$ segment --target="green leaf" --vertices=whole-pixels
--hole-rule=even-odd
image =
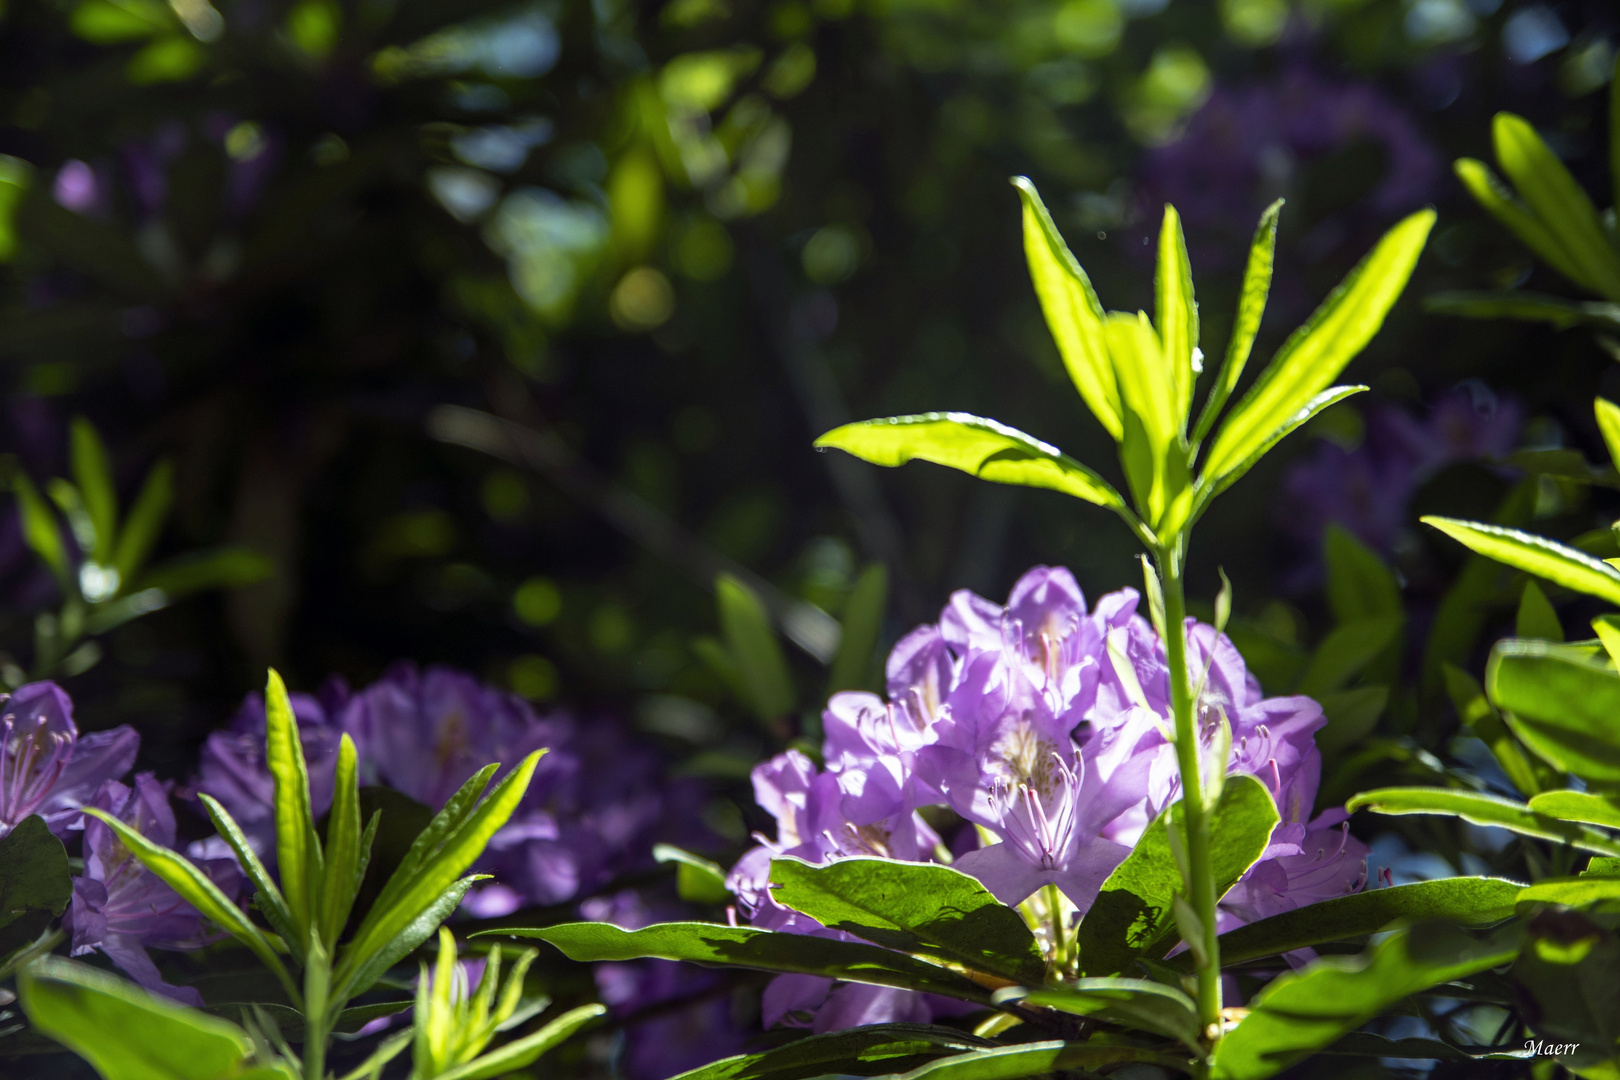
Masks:
[[[1180,444],[1185,414],[1178,407],[1176,383],[1158,336],[1144,312],[1134,316],[1112,312],[1103,327],[1121,396],[1124,432],[1120,455],[1139,513],[1164,536],[1175,530],[1164,527],[1172,507],[1188,488],[1186,452]]]
[[[921,955],[1028,984],[1039,984],[1045,978],[1045,962],[1027,925],[1017,912],[999,902],[975,879],[948,866],[873,858],[848,858],[817,866],[789,857],[771,860],[773,895],[779,903],[814,918],[825,926],[886,947]]]
[[[358,993],[366,987],[358,979],[377,955],[386,955],[393,943],[402,935],[420,928],[424,939],[437,926],[420,927],[424,914],[436,909],[451,889],[460,886],[463,892],[470,881],[458,882],[460,876],[482,853],[489,839],[508,821],[525,794],[534,771],[545,750],[532,752],[473,810],[445,832],[442,839],[423,851],[414,846],[407,856],[357,930],[339,965],[335,981],[339,989],[335,997]],[[464,814],[454,797],[434,823]],[[441,834],[432,824],[422,836],[436,842]]]
[[[1054,1040],[999,1047],[939,1059],[900,1075],[894,1080],[1009,1080],[1132,1062],[1149,1063],[1185,1072],[1191,1070],[1187,1058],[1139,1047],[1091,1042],[1085,1043]]]
[[[173,465],[165,460],[158,463],[149,474],[129,513],[118,539],[113,560],[123,582],[132,582],[157,543],[173,499]]]
[[[1404,617],[1397,615],[1360,619],[1340,625],[1328,634],[1316,651],[1296,691],[1313,698],[1340,688],[1380,655],[1394,640],[1404,624]]]
[[[1137,957],[1169,948],[1173,923],[1171,899],[1182,889],[1181,877],[1167,837],[1166,823],[1174,819],[1180,829],[1179,801],[1151,823],[1126,859],[1110,875],[1078,928],[1082,973],[1089,976],[1111,975],[1128,970]],[[1264,852],[1280,815],[1263,783],[1250,775],[1233,775],[1226,780],[1210,822],[1210,855],[1218,896],[1223,895]]]
[[[88,966],[54,957],[41,958],[18,975],[20,1003],[34,1028],[57,1040],[91,1063],[104,1080],[218,1080],[243,1073],[253,1046],[244,1032],[234,1024],[143,991],[134,984]]]
[[[1041,1006],[1076,1015],[1089,1016],[1178,1040],[1197,1053],[1201,1049],[1196,1005],[1184,992],[1152,981],[1126,978],[1082,978],[1072,985],[1028,991],[1020,987],[999,991],[996,995],[997,1004],[1020,1000],[1029,1005]]]
[[[917,459],[948,466],[993,482],[1055,490],[1101,506],[1118,509],[1125,505],[1118,493],[1097,474],[1054,447],[993,421],[962,413],[929,413],[847,424],[821,436],[814,445],[819,448],[839,448],[871,463],[891,467]]]
[[[1590,792],[1562,790],[1542,792],[1531,799],[1528,805],[1533,812],[1569,821],[1580,822],[1620,829],[1620,805],[1611,796]]]
[[[296,1001],[297,995],[271,942],[217,886],[191,862],[179,853],[155,843],[120,820],[96,808],[86,807],[85,813],[97,818],[114,831],[127,849],[146,867],[209,920],[250,949],[281,981]]]
[[[1487,667],[1485,685],[1492,702],[1506,714],[1505,719],[1524,744],[1555,767],[1591,781],[1620,782],[1620,731],[1613,722],[1620,709],[1620,675],[1601,657],[1584,648],[1546,642],[1509,639],[1496,643]]]
[[[696,922],[656,924],[633,932],[603,923],[574,923],[535,929],[505,929],[480,932],[474,935],[506,934],[548,941],[575,961],[627,960],[648,957],[692,962],[710,966],[730,966],[777,972],[808,974],[847,981],[920,990],[987,1004],[990,994],[962,976],[921,960],[875,946],[804,935]]]
[[[1620,304],[1603,301],[1577,301],[1555,296],[1514,290],[1501,292],[1450,291],[1433,294],[1425,298],[1424,309],[1430,312],[1477,319],[1507,319],[1550,323],[1558,331],[1578,325],[1588,325],[1602,330],[1620,331]]]
[[[362,834],[356,750],[350,735],[343,733],[334,778],[334,795],[328,818],[327,837],[324,851],[325,879],[320,904],[321,939],[333,947],[348,918],[364,872],[361,845]]]
[[[1516,618],[1515,632],[1517,637],[1563,642],[1564,638],[1562,627],[1556,612],[1545,594],[1533,580],[1526,580]]]
[[[717,864],[673,845],[661,843],[653,847],[654,858],[658,863],[674,862],[677,867],[677,893],[681,899],[694,903],[726,903],[732,896],[727,887],[723,868]]]
[[[455,882],[429,903],[394,923],[395,933],[375,947],[362,951],[351,945],[346,951],[335,978],[334,1000],[349,1000],[367,990],[391,968],[413,952],[456,912],[470,887],[489,875],[470,875]]]
[[[1346,803],[1348,810],[1368,809],[1385,815],[1432,814],[1458,817],[1477,825],[1501,827],[1532,838],[1565,843],[1580,849],[1606,855],[1620,855],[1620,844],[1598,830],[1533,812],[1527,805],[1489,794],[1434,787],[1379,788],[1358,794]]]
[[[1011,180],[1021,196],[1024,244],[1029,270],[1043,312],[1070,378],[1092,413],[1116,442],[1124,437],[1119,394],[1103,331],[1104,312],[1086,275],[1062,239],[1032,183],[1022,176]]]
[[[1620,571],[1581,551],[1544,538],[1506,527],[1434,516],[1425,516],[1419,520],[1438,529],[1477,553],[1568,588],[1620,604]]]
[[[1320,959],[1299,973],[1284,974],[1262,990],[1245,1018],[1216,1045],[1211,1075],[1216,1080],[1262,1080],[1325,1047],[1407,997],[1431,987],[1508,963],[1518,952],[1517,929],[1481,940],[1447,925],[1425,926],[1402,931],[1361,957]]]
[[[1459,877],[1432,880],[1376,889],[1326,900],[1257,921],[1225,933],[1219,937],[1222,964],[1237,964],[1313,946],[1378,933],[1400,920],[1410,923],[1439,920],[1469,925],[1485,925],[1511,917],[1523,885],[1508,879],[1484,877]],[[1182,970],[1190,970],[1190,958],[1184,954],[1170,961]]]
[[[1620,255],[1614,248],[1590,198],[1526,120],[1505,111],[1494,116],[1493,139],[1497,162],[1524,200],[1582,274],[1581,280],[1590,288],[1612,299],[1620,299]]]
[[[299,942],[307,940],[310,928],[315,925],[323,876],[321,848],[315,831],[307,769],[298,725],[285,685],[278,672],[269,670],[265,695],[266,725],[266,766],[274,781],[273,811],[281,888]]]
[[[263,554],[245,547],[223,547],[215,550],[192,552],[152,569],[142,576],[140,584],[143,589],[155,589],[170,597],[178,597],[213,588],[233,588],[256,583],[271,576],[275,570],[275,563]]]
[[[1421,210],[1396,225],[1287,342],[1218,432],[1203,471],[1214,484],[1258,454],[1272,436],[1334,380],[1346,365],[1374,336],[1408,280],[1436,217],[1433,210]]]
[[[1608,876],[1584,874],[1576,877],[1544,879],[1519,891],[1518,900],[1521,905],[1552,904],[1583,908],[1593,904],[1620,900],[1620,876]]]
[[[1199,346],[1200,333],[1198,309],[1195,299],[1190,264],[1180,218],[1174,207],[1167,204],[1164,209],[1159,241],[1155,283],[1155,316],[1178,428],[1184,428],[1196,374],[1194,370],[1194,352]]]
[[[1593,400],[1595,417],[1606,447],[1617,469],[1620,469],[1620,406],[1600,397]],[[1617,319],[1616,331],[1620,331],[1620,319]]]
[[[1579,262],[1554,233],[1524,202],[1483,163],[1474,159],[1465,158],[1455,161],[1454,172],[1480,205],[1519,238],[1523,243],[1566,278],[1579,284],[1587,284],[1584,272]]]
[[[748,692],[746,702],[760,720],[768,723],[779,721],[792,712],[796,695],[785,657],[762,600],[744,583],[730,574],[720,574],[715,583],[720,622],[729,653]]]
[[[1326,725],[1316,733],[1315,739],[1318,749],[1325,755],[1332,755],[1356,747],[1372,733],[1388,705],[1390,690],[1387,685],[1373,685],[1325,693],[1318,698],[1327,720]]]
[[[1521,1048],[1494,1050],[1489,1047],[1457,1047],[1436,1039],[1411,1037],[1394,1039],[1363,1032],[1352,1032],[1319,1052],[1323,1054],[1368,1057],[1383,1057],[1456,1061],[1475,1060],[1523,1060],[1534,1055]]]
[[[1295,413],[1284,418],[1279,425],[1263,437],[1249,456],[1216,476],[1212,476],[1207,465],[1199,480],[1202,497],[1205,502],[1224,491],[1249,471],[1262,458],[1283,439],[1330,406],[1368,389],[1365,385],[1333,387],[1311,398]]]
[[[871,563],[863,569],[854,586],[844,607],[839,647],[829,674],[828,695],[844,690],[875,689],[872,676],[887,603],[889,580],[888,571],[882,563]]]
[[[1214,424],[1240,379],[1248,360],[1264,313],[1273,271],[1276,235],[1283,199],[1277,199],[1262,215],[1250,248],[1237,311],[1231,336],[1222,366],[1199,418],[1192,441],[1195,445],[1201,443]]]
[[[211,796],[206,793],[199,793],[199,797],[217,831],[228,843],[247,877],[255,889],[254,903],[270,923],[273,930],[293,949],[298,939],[292,918],[280,889],[229,812]],[[301,952],[295,952],[294,956],[301,956]]]
[[[606,1007],[599,1004],[587,1004],[573,1009],[559,1016],[531,1034],[514,1040],[470,1062],[453,1067],[438,1074],[435,1080],[490,1080],[526,1067],[544,1053],[562,1042],[583,1026],[606,1012]]]
[[[865,1026],[803,1038],[766,1051],[728,1057],[679,1075],[673,1080],[807,1080],[828,1075],[865,1076],[887,1075],[915,1067],[937,1057],[986,1049],[994,1044],[951,1028],[930,1025],[896,1023]]]
[[[94,533],[95,543],[89,554],[103,561],[110,559],[114,543],[117,518],[116,490],[105,447],[93,426],[84,417],[76,417],[72,422],[70,440],[71,469]]]
[[[52,834],[42,818],[36,814],[25,818],[0,840],[0,927],[6,927],[33,911],[60,917],[72,897],[72,880],[67,856],[61,841]]]
[[[19,469],[13,469],[11,484],[17,501],[24,539],[28,546],[48,567],[65,593],[76,596],[76,585],[72,582],[67,553],[56,516],[27,475]]]
[[[1537,763],[1526,757],[1517,740],[1486,696],[1483,687],[1471,676],[1454,665],[1446,662],[1442,668],[1447,690],[1460,719],[1484,742],[1517,789],[1527,795],[1534,795],[1545,786],[1536,769]]]
[[[1360,620],[1404,616],[1400,584],[1395,574],[1373,550],[1337,523],[1330,523],[1324,533],[1324,559],[1328,575],[1327,600],[1335,622],[1342,625]]]

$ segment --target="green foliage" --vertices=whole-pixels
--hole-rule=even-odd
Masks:
[[[761,721],[768,723],[779,721],[792,712],[796,695],[783,653],[762,601],[746,584],[729,575],[720,575],[715,584],[722,630],[730,659],[739,675],[747,703]]]
[[[977,880],[947,866],[869,858],[847,858],[818,867],[795,859],[774,859],[771,864],[772,893],[779,903],[814,918],[822,925],[886,947],[1024,983],[1037,984],[1045,978],[1046,965],[1028,927],[1015,911],[998,902]]]
[[[1433,526],[1477,553],[1571,589],[1620,604],[1620,570],[1579,550],[1516,529],[1440,517],[1430,516],[1422,519],[1424,523]]]
[[[714,862],[669,844],[656,844],[653,849],[654,858],[661,863],[675,862],[677,870],[677,891],[682,900],[698,903],[726,903],[732,894],[727,890],[724,869]]]
[[[680,1075],[678,1080],[805,1080],[826,1075],[879,1076],[908,1071],[944,1056],[973,1052],[995,1045],[948,1027],[899,1023],[870,1025],[808,1037],[777,1048],[725,1058]]]
[[[1533,811],[1528,805],[1494,795],[1443,788],[1383,788],[1359,793],[1345,804],[1351,811],[1364,808],[1383,814],[1435,814],[1459,817],[1474,824],[1500,827],[1524,836],[1568,844],[1573,847],[1603,855],[1620,855],[1620,842],[1596,829]]]
[[[1556,768],[1592,782],[1611,783],[1620,779],[1620,735],[1613,726],[1614,709],[1620,706],[1620,678],[1605,656],[1587,647],[1511,639],[1497,643],[1487,668],[1485,685],[1492,702],[1505,713],[1506,721],[1526,746]]]
[[[0,939],[0,955],[7,951],[3,943],[10,939],[19,921],[34,933],[39,932],[31,915],[61,916],[72,896],[72,885],[67,854],[61,842],[52,833],[38,814],[25,818],[0,840],[0,931],[7,931]]]
[[[878,681],[873,677],[889,591],[889,573],[882,563],[873,563],[863,569],[851,592],[844,609],[839,647],[829,671],[828,693],[857,689],[875,689]]]
[[[1195,1003],[1179,990],[1156,982],[1136,979],[1106,977],[1081,979],[1074,983],[1058,988],[1030,991],[1014,988],[997,992],[997,1002],[1022,1001],[1068,1013],[1111,1020],[1180,1041],[1196,1054],[1201,1048]]]

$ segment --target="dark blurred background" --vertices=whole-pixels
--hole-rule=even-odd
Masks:
[[[1183,211],[1202,305],[1205,352],[1221,354],[1250,233],[1263,206],[1285,195],[1277,278],[1257,352],[1263,359],[1398,217],[1432,203],[1441,221],[1403,303],[1349,375],[1374,391],[1334,410],[1236,488],[1198,531],[1191,588],[1208,604],[1225,567],[1248,640],[1277,646],[1276,672],[1326,630],[1319,549],[1325,524],[1340,522],[1400,570],[1416,624],[1453,583],[1460,554],[1416,527],[1422,511],[1490,518],[1520,476],[1499,462],[1516,447],[1601,449],[1589,410],[1594,392],[1620,393],[1615,363],[1589,333],[1424,314],[1425,293],[1521,285],[1570,292],[1472,204],[1450,171],[1456,156],[1489,157],[1490,116],[1503,108],[1528,116],[1600,203],[1608,206],[1607,91],[1620,10],[1606,0],[773,0],[535,3],[445,0],[7,0],[0,10],[0,447],[36,482],[67,473],[70,419],[85,415],[106,440],[125,505],[160,458],[174,462],[174,506],[160,552],[243,544],[272,560],[271,578],[184,601],[111,631],[100,661],[67,678],[86,728],[133,721],[144,734],[144,767],[184,775],[200,740],[274,664],[307,689],[332,671],[364,683],[398,657],[459,665],[537,701],[618,709],[703,770],[738,776],[766,747],[724,733],[751,729],[691,641],[716,630],[711,575],[729,564],[837,617],[862,566],[882,561],[892,574],[886,642],[968,587],[997,599],[1031,563],[1068,564],[1091,596],[1138,580],[1134,542],[1113,518],[1050,493],[995,487],[924,465],[890,473],[810,450],[814,435],[847,419],[947,408],[998,417],[1116,475],[1111,447],[1067,383],[1024,270],[1013,174],[1032,176],[1108,308],[1150,306],[1152,234],[1165,200]],[[26,548],[10,498],[0,512],[1,642],[14,669],[28,671],[37,615],[58,588]],[[1545,476],[1531,478],[1537,530],[1571,538],[1612,517],[1605,493]],[[813,634],[790,657],[811,707],[822,682]],[[1481,626],[1512,620],[1511,595]]]

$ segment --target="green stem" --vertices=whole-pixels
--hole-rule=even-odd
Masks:
[[[1053,940],[1053,963],[1060,975],[1066,976],[1068,964],[1067,947],[1063,923],[1065,905],[1060,891],[1055,884],[1047,884],[1046,889],[1046,899]]]
[[[1180,547],[1158,549],[1157,558],[1164,595],[1166,647],[1178,765],[1183,793],[1182,805],[1189,879],[1183,883],[1204,937],[1204,961],[1196,969],[1198,1014],[1201,1029],[1217,1038],[1220,1032],[1221,994],[1219,949],[1216,931],[1216,892],[1210,853],[1209,824],[1200,772],[1198,732],[1186,657],[1185,600]]]

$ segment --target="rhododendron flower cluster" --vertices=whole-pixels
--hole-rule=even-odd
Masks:
[[[920,626],[897,644],[887,664],[887,698],[850,691],[833,696],[824,714],[824,768],[793,750],[762,764],[752,773],[756,798],[777,820],[777,836],[742,857],[729,878],[745,915],[755,926],[806,933],[833,933],[775,901],[768,887],[769,859],[783,854],[816,863],[857,855],[952,862],[1006,904],[1016,905],[1052,885],[1082,914],[1149,823],[1182,795],[1170,725],[1169,673],[1163,645],[1129,589],[1106,595],[1090,608],[1066,569],[1037,567],[1020,579],[1004,607],[966,591],[956,592],[937,624]],[[1192,619],[1187,620],[1189,681],[1197,690],[1198,729],[1206,769],[1216,768],[1223,724],[1232,732],[1227,772],[1253,775],[1269,789],[1281,816],[1267,851],[1220,904],[1219,930],[1358,889],[1365,883],[1365,847],[1349,836],[1343,810],[1312,817],[1322,764],[1312,736],[1326,722],[1319,704],[1301,696],[1266,698],[1229,639]],[[817,1010],[818,1031],[889,1019],[925,1020],[933,1013],[921,996],[783,975],[766,995],[766,1022]],[[974,829],[964,829],[955,858],[918,811],[928,806],[946,806]]]

